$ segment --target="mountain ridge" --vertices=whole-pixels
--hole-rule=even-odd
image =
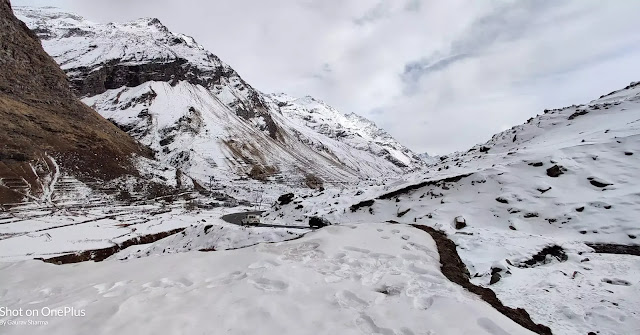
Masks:
[[[96,24],[58,9],[17,7],[18,14],[43,40],[43,45],[70,77],[76,92],[89,105],[144,144],[154,149],[161,160],[203,179],[213,175],[229,179],[239,176],[275,180],[284,174],[291,174],[300,182],[313,175],[327,182],[352,182],[365,178],[396,175],[423,165],[419,157],[371,123],[367,124],[353,116],[349,118],[324,104],[322,114],[339,117],[343,121],[364,127],[356,132],[352,126],[347,142],[328,131],[318,134],[317,129],[344,125],[328,120],[312,129],[297,121],[313,113],[304,106],[292,106],[284,113],[280,101],[251,87],[231,68],[188,36],[171,32],[157,19],[140,19],[125,23]],[[185,124],[196,121],[196,128]],[[165,99],[164,94],[177,99]]]

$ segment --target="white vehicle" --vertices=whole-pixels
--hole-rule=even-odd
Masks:
[[[246,217],[241,220],[241,224],[244,225],[251,225],[256,226],[260,224],[260,215],[256,214],[247,214]]]

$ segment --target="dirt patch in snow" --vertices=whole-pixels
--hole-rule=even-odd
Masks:
[[[514,309],[503,305],[494,292],[487,288],[474,285],[469,280],[469,274],[467,268],[460,258],[457,252],[455,243],[447,238],[446,234],[427,226],[419,225],[412,225],[430,234],[436,243],[440,258],[442,272],[448,279],[480,297],[501,313],[520,325],[538,334],[552,334],[549,327],[533,322],[526,310],[519,308]]]
[[[87,261],[94,261],[99,262],[122,250],[134,245],[139,245],[152,243],[169,236],[182,232],[186,228],[178,228],[173,230],[136,237],[110,247],[100,249],[90,250],[58,256],[46,259],[42,258],[36,258],[48,263],[58,264],[56,265],[75,263]]]
[[[350,206],[350,208],[351,212],[355,212],[359,209],[363,207],[369,207],[373,205],[375,200],[371,199],[371,200],[362,201],[356,204]]]
[[[534,267],[545,264],[549,262],[548,256],[556,258],[558,261],[563,262],[567,260],[568,258],[562,247],[555,245],[551,246],[548,246],[542,249],[541,251],[534,255],[529,259],[520,263],[516,266],[523,268],[529,268]]]
[[[640,256],[640,245],[626,245],[616,244],[594,243],[585,243],[590,247],[594,249],[596,253],[621,254],[629,255]]]
[[[464,174],[437,180],[430,180],[426,181],[416,184],[410,185],[405,187],[382,195],[377,198],[382,200],[391,198],[422,188],[426,186],[442,184],[449,182],[456,182],[462,179],[471,175],[471,173],[467,173],[469,174]]]

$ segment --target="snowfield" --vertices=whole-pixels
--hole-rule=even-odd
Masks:
[[[188,203],[179,202],[168,205],[103,206],[88,208],[49,209],[45,208],[13,211],[11,215],[0,216],[0,261],[14,261],[38,258],[48,258],[91,250],[103,249],[125,244],[114,257],[118,258],[141,257],[152,255],[206,249],[222,250],[240,248],[263,242],[275,242],[297,238],[309,229],[283,228],[278,229],[257,227],[247,228],[225,222],[219,218],[225,214],[247,210],[245,207],[202,209],[185,209]],[[157,236],[161,240],[153,244],[146,243],[127,246],[131,241],[170,232],[171,237]]]
[[[33,261],[1,264],[0,297],[4,305],[35,309],[72,307],[86,312],[84,317],[47,317],[31,318],[49,322],[42,326],[3,326],[2,334],[58,334],[81,333],[104,334],[186,334],[205,333],[248,334],[383,334],[391,335],[432,334],[532,334],[498,312],[487,304],[446,279],[439,270],[440,264],[435,244],[428,234],[408,226],[384,224],[370,224],[354,226],[332,226],[309,234],[295,241],[261,245],[233,251],[183,253],[123,261],[88,262],[73,265],[59,266]]]

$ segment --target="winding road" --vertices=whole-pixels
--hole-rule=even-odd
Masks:
[[[245,212],[241,212],[228,214],[221,217],[226,222],[242,226],[241,221],[246,215],[252,214],[261,215],[265,211],[247,211]],[[303,226],[298,225],[294,226],[295,225],[279,225],[261,223],[255,227],[266,227],[277,228],[300,229],[313,229],[307,225],[301,225]],[[249,227],[253,227],[255,226],[251,226]]]

